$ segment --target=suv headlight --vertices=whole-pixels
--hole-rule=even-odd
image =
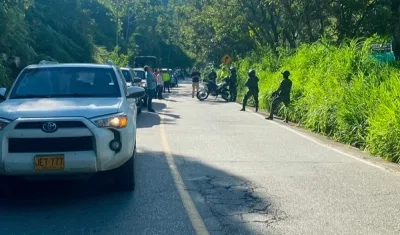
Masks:
[[[4,129],[6,125],[7,126],[10,122],[11,121],[1,118],[0,118],[0,131]]]
[[[128,123],[128,119],[126,115],[124,114],[117,114],[119,115],[112,116],[105,118],[99,118],[92,120],[98,127],[109,127],[118,128],[122,128],[126,127]]]

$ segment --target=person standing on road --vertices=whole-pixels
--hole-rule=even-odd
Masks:
[[[254,99],[256,112],[258,112],[259,103],[258,96],[259,91],[258,82],[259,80],[254,69],[250,69],[248,73],[248,79],[245,85],[246,86],[248,87],[248,91],[244,98],[243,103],[242,109],[239,111],[245,111],[245,108],[248,100],[252,95]]]
[[[171,77],[170,79],[169,69],[168,69],[164,72],[162,72],[162,76],[164,87],[163,89],[165,94],[166,90],[167,89],[168,89],[168,93],[170,93],[170,85]]]
[[[214,69],[212,69],[212,70],[208,76],[208,79],[214,82],[215,84],[216,82],[217,75]]]
[[[292,85],[292,81],[289,79],[290,73],[289,71],[285,71],[281,74],[283,75],[283,79],[279,87],[276,91],[272,93],[272,97],[275,97],[272,102],[271,107],[270,113],[269,117],[266,117],[266,119],[271,120],[273,120],[273,115],[278,106],[283,102],[285,106],[288,110],[290,103],[290,96]],[[288,113],[286,112],[285,118],[285,122],[288,122]]]
[[[230,101],[232,102],[236,102],[237,94],[237,76],[236,69],[234,67],[230,67],[229,87],[230,93]]]
[[[194,68],[194,70],[191,75],[192,81],[192,98],[194,98],[195,92],[196,89],[196,94],[199,90],[199,84],[201,75],[199,71],[198,72],[197,68]]]
[[[146,65],[144,68],[146,81],[147,85],[147,92],[148,96],[147,101],[147,107],[149,112],[155,112],[155,111],[152,107],[152,99],[155,98],[157,83],[153,73],[151,67]]]
[[[160,99],[164,99],[162,95],[163,91],[164,82],[162,78],[162,73],[161,69],[156,71],[158,71],[158,72],[156,76],[157,86],[157,98]]]

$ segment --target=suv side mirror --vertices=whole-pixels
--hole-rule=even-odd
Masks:
[[[142,79],[139,77],[134,77],[133,82],[134,83],[141,83]]]
[[[0,88],[0,100],[5,100],[6,99],[5,95],[6,97],[7,88]]]
[[[128,87],[128,93],[127,98],[134,98],[138,99],[143,97],[144,95],[145,97],[146,92],[144,88],[136,86],[130,86],[132,87]]]

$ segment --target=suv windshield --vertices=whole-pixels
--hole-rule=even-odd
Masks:
[[[142,79],[145,79],[145,72],[143,71],[136,71],[138,70],[134,71],[135,75],[135,77],[138,77]]]
[[[45,98],[68,97],[121,97],[121,93],[118,82],[113,69],[112,68],[80,67],[53,67],[49,68],[35,68],[25,69],[21,75],[18,78],[11,92],[10,99],[27,98]]]
[[[132,82],[132,79],[130,71],[125,69],[121,69],[123,75],[127,83],[128,82]]]

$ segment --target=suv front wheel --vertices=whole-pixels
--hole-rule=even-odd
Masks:
[[[118,168],[114,170],[113,169],[114,181],[114,186],[117,192],[118,191],[133,191],[135,187],[135,178],[134,165],[136,153],[136,144],[135,142],[134,151],[131,157],[128,161]]]

